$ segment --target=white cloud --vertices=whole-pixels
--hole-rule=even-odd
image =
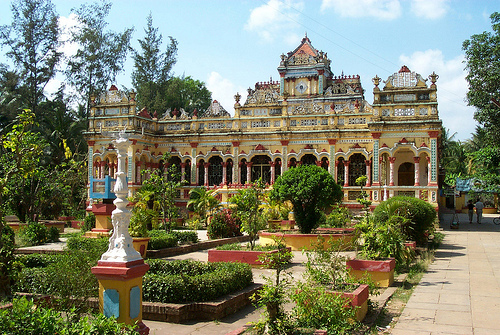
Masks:
[[[474,108],[467,106],[465,99],[468,88],[468,85],[465,79],[466,75],[463,63],[464,55],[460,55],[450,60],[446,60],[441,50],[427,50],[425,51],[418,51],[409,56],[401,55],[400,58],[401,63],[407,65],[411,70],[420,74],[425,78],[433,72],[440,76],[437,82],[438,108],[440,117],[443,121],[443,126],[449,129],[451,133],[457,132],[456,139],[464,140],[471,137],[470,134],[475,132],[475,128],[477,123],[473,120]]]
[[[331,8],[343,17],[352,17],[356,18],[367,17],[372,17],[385,20],[390,20],[400,17],[402,11],[400,1],[398,0],[352,0],[348,1],[342,0],[323,0],[321,6],[321,10],[325,10]]]
[[[253,32],[257,32],[265,42],[273,42],[275,38],[279,38],[289,42],[293,38],[289,36],[291,30],[299,26],[298,22],[300,17],[300,13],[304,7],[304,3],[291,0],[270,0],[265,4],[260,6],[252,10],[249,18],[245,25],[245,30]],[[296,34],[292,34],[294,39],[293,44],[297,42]]]
[[[411,10],[417,17],[421,17],[427,19],[437,19],[445,16],[449,9],[449,0],[412,0],[411,5]]]
[[[247,96],[247,92],[245,88],[241,87],[236,87],[236,85],[228,79],[223,77],[217,72],[212,71],[209,75],[208,79],[206,83],[207,88],[212,92],[212,99],[218,101],[230,114],[234,116],[234,107],[235,101],[234,96],[237,92],[241,95],[240,104],[243,104],[245,101]]]

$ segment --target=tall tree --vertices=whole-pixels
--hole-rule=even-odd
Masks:
[[[151,12],[147,18],[147,25],[145,29],[145,38],[138,40],[140,46],[140,50],[132,50],[134,62],[134,71],[132,74],[132,83],[137,92],[137,100],[139,108],[145,107],[149,110],[163,112],[167,107],[165,99],[165,94],[173,65],[176,63],[177,46],[177,42],[173,37],[169,36],[170,42],[164,52],[161,51],[163,37],[153,25],[153,20]]]
[[[472,35],[471,38],[463,42],[463,49],[465,52],[465,62],[468,73],[466,77],[469,84],[469,90],[467,94],[468,104],[477,108],[474,117],[480,124],[484,126],[487,132],[493,134],[498,134],[500,130],[500,105],[494,103],[500,100],[500,13],[496,12],[490,16],[492,24],[492,32],[484,32],[480,34]],[[496,145],[500,145],[500,136],[492,136],[492,139]]]
[[[8,48],[7,56],[12,59],[19,71],[23,85],[25,89],[26,108],[30,108],[33,113],[38,117],[38,105],[44,98],[44,89],[48,82],[55,76],[57,64],[61,58],[61,53],[56,50],[60,44],[59,39],[58,17],[50,0],[17,0],[11,3],[11,10],[13,18],[11,24],[0,27],[0,42]]]
[[[0,136],[9,131],[8,126],[12,124],[23,104],[23,98],[20,75],[14,71],[10,71],[6,65],[0,63]]]
[[[211,101],[211,92],[206,87],[204,82],[193,79],[189,76],[187,77],[181,76],[183,77],[175,77],[170,79],[166,93],[167,101],[167,107],[171,109],[171,110],[183,108],[189,115],[192,115],[195,109],[199,112],[197,116],[201,116],[210,105]]]
[[[106,19],[112,6],[108,0],[101,3],[85,4],[73,11],[77,14],[79,25],[72,31],[71,41],[76,43],[80,46],[75,55],[68,60],[68,66],[66,73],[69,82],[80,94],[82,99],[81,103],[85,105],[86,117],[90,110],[91,96],[96,96],[105,90],[108,84],[114,81],[118,73],[122,70],[127,54],[133,30],[133,28],[127,28],[121,33],[105,30],[107,25]]]

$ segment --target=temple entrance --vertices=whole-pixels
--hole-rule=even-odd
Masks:
[[[407,163],[403,163],[399,166],[398,173],[398,181],[397,185],[400,186],[412,186],[414,185],[415,175],[414,168],[414,164],[413,164],[409,162],[405,162]]]

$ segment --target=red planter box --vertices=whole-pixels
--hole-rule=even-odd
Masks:
[[[235,262],[246,263],[251,265],[258,266],[263,265],[258,259],[259,255],[266,253],[274,253],[279,252],[279,250],[263,251],[239,250],[224,250],[210,249],[208,252],[208,262]],[[290,252],[292,248],[285,248]]]

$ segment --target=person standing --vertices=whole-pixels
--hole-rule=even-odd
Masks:
[[[469,200],[467,205],[468,211],[469,223],[472,224],[474,209],[474,205],[472,201],[473,200]]]
[[[477,223],[480,224],[481,224],[483,208],[484,208],[484,204],[478,199],[475,205],[476,209],[477,219]]]

